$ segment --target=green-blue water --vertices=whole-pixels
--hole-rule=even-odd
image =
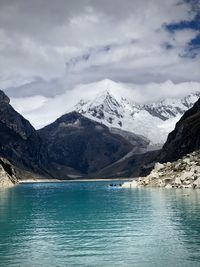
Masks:
[[[42,266],[46,267],[53,266],[104,266],[157,267],[174,267],[179,266],[196,267],[200,266],[200,190],[170,190],[148,189],[108,189],[108,182],[88,182],[84,183],[47,183],[19,185],[15,188],[0,190],[0,266],[4,267],[11,266],[29,267],[34,266]]]

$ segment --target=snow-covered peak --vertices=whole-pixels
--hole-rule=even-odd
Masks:
[[[170,81],[162,83],[138,84],[132,84],[117,82],[107,79],[102,80],[86,84],[79,84],[62,94],[54,97],[46,98],[40,96],[36,97],[34,96],[27,98],[11,98],[11,103],[17,111],[23,114],[36,128],[40,128],[52,122],[62,115],[75,110],[94,120],[96,120],[110,127],[117,127],[122,130],[125,130],[147,136],[153,143],[165,142],[167,135],[174,127],[176,122],[185,111],[193,105],[200,96],[200,83],[191,82],[176,84]],[[194,92],[198,92],[186,96],[186,92]],[[169,96],[161,101],[162,96]]]
[[[103,80],[103,85],[107,84],[107,88],[100,93],[99,93],[92,99],[88,100],[81,99],[73,109],[89,118],[102,123],[110,127],[114,127],[147,137],[151,142],[151,144],[163,144],[166,140],[168,133],[174,128],[175,124],[180,118],[184,112],[188,109],[197,101],[200,96],[200,92],[193,93],[183,98],[178,99],[174,98],[168,98],[154,103],[142,104],[134,103],[134,99],[128,99],[124,97],[118,92],[116,98],[116,89],[113,94],[112,87],[108,87],[109,82]]]
[[[95,98],[93,102],[93,105],[100,105],[104,103],[105,104],[109,104],[111,101],[111,103],[113,102],[117,103],[117,102],[116,98],[112,94],[108,88],[107,90],[105,90],[101,93],[98,94]]]
[[[191,108],[196,101],[200,98],[200,92],[197,91],[197,92],[189,94],[188,96],[184,97],[182,101],[184,105],[188,107],[189,108]]]
[[[198,100],[200,96],[200,92],[194,92],[196,93],[192,93],[187,96],[183,98],[178,99],[176,98],[167,98],[158,102],[146,105],[139,105],[142,107],[154,116],[155,116],[162,119],[163,120],[167,120],[171,118],[173,118],[179,115],[183,115],[186,110],[192,107],[194,103]]]
[[[99,120],[106,120],[109,122],[108,123],[112,124],[113,118],[119,118],[123,117],[123,107],[108,90],[106,90],[99,94],[91,101],[84,101],[82,98],[75,107],[75,110],[82,114],[87,114]]]

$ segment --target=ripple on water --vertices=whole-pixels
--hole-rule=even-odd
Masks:
[[[0,266],[18,266],[23,267],[32,266],[132,266],[150,267],[155,266],[196,266],[200,266],[200,191],[187,190],[187,198],[184,190],[135,189],[131,190],[122,189],[108,190],[108,182],[92,182],[90,183],[66,183],[21,185],[7,190],[0,190]]]

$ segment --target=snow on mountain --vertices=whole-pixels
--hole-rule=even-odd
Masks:
[[[36,96],[21,98],[11,98],[11,103],[15,109],[23,115],[27,119],[38,129],[53,122],[59,117],[64,114],[75,110],[92,119],[102,123],[110,127],[114,127],[119,129],[124,130],[147,137],[151,140],[151,144],[163,144],[166,140],[168,133],[174,128],[175,124],[183,113],[194,104],[200,96],[200,83],[190,82],[175,84],[169,81],[163,83],[137,84],[130,84],[117,82],[107,79],[87,84],[79,84],[73,88],[68,88],[63,94],[52,97]],[[164,100],[160,100],[162,96]]]
[[[168,133],[173,130],[177,121],[179,120],[183,113],[193,105],[197,101],[200,96],[200,92],[193,93],[181,99],[176,99],[170,98],[162,100],[158,102],[146,104],[140,104],[136,103],[130,98],[121,95],[115,90],[113,94],[112,84],[107,81],[105,90],[91,99],[82,99],[75,105],[74,110],[89,118],[102,123],[109,127],[114,127],[147,137],[151,142],[152,145],[158,145],[162,144],[166,141]]]

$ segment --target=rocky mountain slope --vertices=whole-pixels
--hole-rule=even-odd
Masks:
[[[124,156],[133,149],[133,145],[119,135],[110,132],[106,126],[87,118],[76,112],[72,112],[61,117],[51,124],[38,131],[42,139],[46,141],[46,145],[49,157],[49,161],[54,163],[60,166],[67,166],[82,174],[86,174],[93,173],[111,164]],[[138,146],[140,146],[139,142],[141,142],[139,137],[137,137]],[[74,176],[73,172],[71,176]]]
[[[143,104],[134,103],[134,99],[123,97],[123,90],[121,95],[115,93],[112,89],[112,83],[110,82],[104,91],[91,99],[81,99],[74,108],[74,110],[89,118],[104,124],[109,127],[112,127],[135,133],[135,134],[142,135],[149,139],[152,145],[162,145],[166,141],[168,133],[173,130],[175,124],[186,111],[193,106],[200,96],[200,92],[193,93],[181,99],[166,99],[155,103]]]
[[[161,187],[168,188],[193,188],[200,189],[200,150],[193,152],[174,162],[169,162],[162,164],[156,163],[154,168],[149,175],[145,177],[141,177],[136,179],[131,182],[124,183],[122,187],[127,188],[133,188],[141,186]]]
[[[15,165],[20,168],[30,170],[37,173],[41,173],[47,176],[47,173],[43,167],[44,167],[46,160],[46,153],[42,144],[42,141],[36,130],[33,128],[31,124],[18,113],[14,110],[10,104],[10,99],[5,95],[3,91],[0,91],[0,156],[8,159]]]
[[[159,159],[161,162],[172,161],[176,160],[187,154],[196,150],[200,149],[200,98],[194,105],[192,108],[185,112],[185,113],[176,125],[175,130],[170,133],[166,142],[161,151],[161,154],[159,155]]]

